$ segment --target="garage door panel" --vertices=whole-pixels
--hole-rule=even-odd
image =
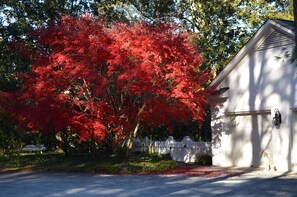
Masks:
[[[260,164],[260,155],[262,151],[270,147],[270,143],[272,138],[272,129],[270,119],[270,114],[266,114],[249,114],[229,115],[225,117],[224,131],[228,136],[228,140],[229,146],[226,146],[225,152],[228,159],[231,164],[235,166],[242,166],[247,167],[251,166],[258,167]]]

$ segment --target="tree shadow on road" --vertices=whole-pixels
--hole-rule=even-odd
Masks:
[[[208,178],[178,175],[96,175],[73,173],[44,173],[22,172],[20,173],[10,173],[0,174],[0,179],[1,195],[6,196],[120,196],[210,196],[230,196],[234,195],[247,196],[255,195],[260,196],[296,196],[297,188],[296,190],[297,179],[286,174],[267,178],[252,176],[244,173],[230,176],[225,176],[213,178]]]

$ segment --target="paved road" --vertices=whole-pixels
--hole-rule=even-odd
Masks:
[[[180,175],[173,175],[169,176],[159,175],[140,175],[118,176],[96,175],[83,174],[45,173],[20,172],[18,173],[6,173],[0,174],[0,196],[11,197],[34,197],[41,196],[58,197],[63,196],[67,197],[78,196],[111,196],[120,197],[139,196],[143,197],[148,196],[204,196],[270,196],[297,196],[297,175],[289,176],[285,174],[278,174],[270,175],[254,173],[249,173],[234,177],[223,177],[211,178],[191,177]]]

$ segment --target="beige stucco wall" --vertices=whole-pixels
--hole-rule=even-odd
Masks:
[[[294,45],[287,45],[280,47],[267,49],[260,51],[251,51],[223,81],[219,87],[228,87],[230,88],[226,94],[227,99],[218,105],[214,105],[212,111],[213,147],[213,164],[221,166],[242,166],[246,167],[253,164],[252,159],[255,165],[257,159],[261,167],[262,160],[261,157],[255,159],[255,153],[265,151],[269,153],[279,171],[285,171],[293,169],[297,169],[297,142],[297,126],[292,126],[297,120],[297,116],[293,109],[297,109],[297,88],[296,84],[297,80],[296,66],[291,63],[291,57],[286,55],[292,52]],[[274,115],[274,109],[280,110],[282,117],[282,123],[280,128],[276,128],[271,122]],[[226,127],[226,117],[231,117],[235,117],[237,124],[236,128]],[[268,134],[264,132],[260,124],[264,124],[267,131],[267,121],[270,126]],[[247,134],[236,138],[233,136],[246,129]],[[228,154],[233,148],[240,149],[236,153]],[[256,139],[261,141],[257,144],[252,141]],[[242,118],[243,114],[246,117]]]

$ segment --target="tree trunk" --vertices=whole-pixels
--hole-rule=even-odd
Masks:
[[[90,152],[89,153],[91,157],[93,160],[98,159],[97,150],[97,145],[96,140],[94,136],[94,133],[91,139],[90,150]]]
[[[128,158],[131,154],[133,148],[133,144],[135,140],[135,139],[137,136],[140,124],[138,120],[137,123],[134,129],[133,133],[131,133],[127,142],[126,157]]]
[[[133,146],[133,144],[135,140],[136,136],[137,137],[140,125],[140,123],[139,118],[138,118],[143,111],[146,105],[147,104],[143,104],[143,105],[139,110],[138,114],[135,120],[136,124],[136,125],[133,132],[131,133],[127,142],[126,153],[126,157],[128,158],[131,154]]]

